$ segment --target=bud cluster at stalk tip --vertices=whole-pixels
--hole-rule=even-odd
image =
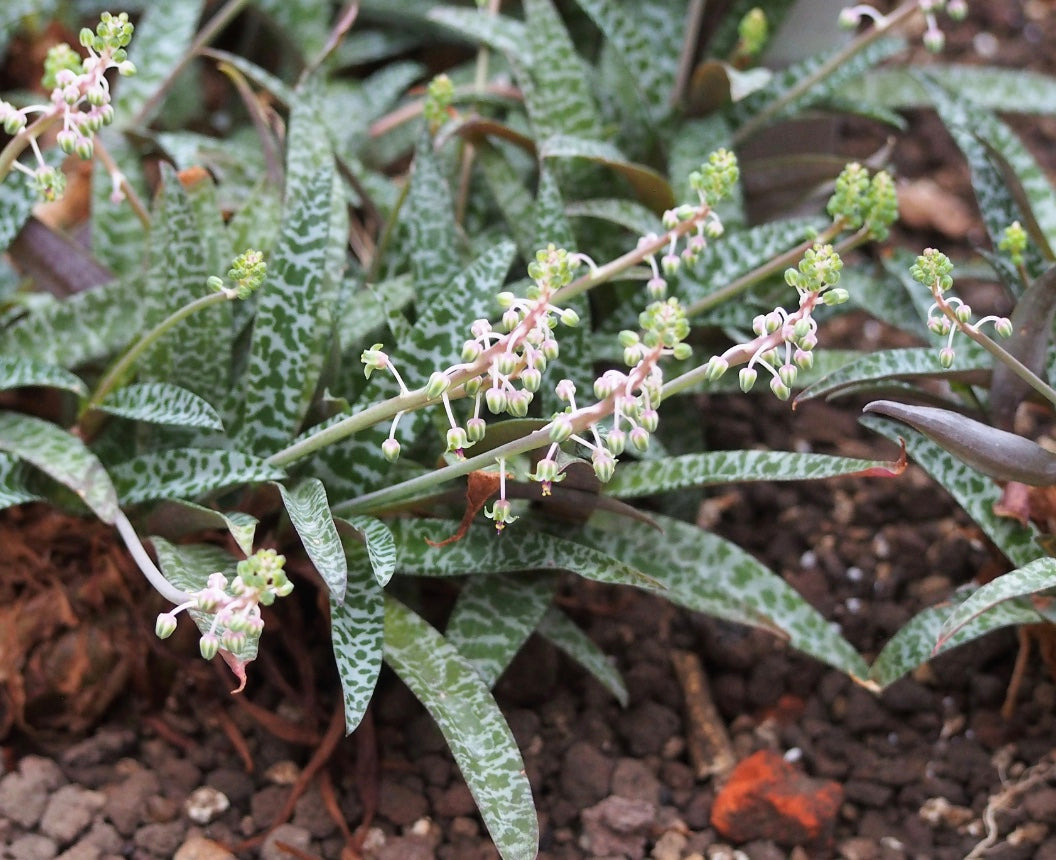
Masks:
[[[1013,330],[1011,322],[1008,318],[995,315],[987,315],[972,323],[972,308],[955,295],[945,295],[953,286],[953,264],[946,255],[936,249],[928,248],[916,260],[910,271],[913,278],[930,290],[935,301],[928,310],[927,325],[934,334],[948,338],[939,352],[939,363],[943,368],[950,369],[955,359],[954,338],[958,331],[979,332],[985,323],[991,323],[999,337],[1009,337]]]
[[[202,657],[210,660],[221,648],[232,653],[238,653],[254,638],[259,636],[264,626],[259,607],[271,605],[277,597],[284,597],[291,593],[294,587],[283,570],[285,557],[270,549],[263,549],[238,563],[235,577],[230,581],[219,571],[208,576],[206,587],[192,594],[190,600],[158,616],[155,631],[159,638],[169,638],[177,627],[177,616],[181,611],[190,610],[213,616],[209,628],[200,638],[199,646]]]
[[[135,74],[135,67],[127,58],[127,49],[134,28],[126,12],[116,16],[104,11],[95,30],[83,28],[78,39],[89,55],[83,58],[67,44],[51,47],[44,63],[43,85],[50,90],[50,104],[38,104],[20,108],[0,99],[0,122],[9,135],[18,135],[24,131],[31,115],[62,116],[62,127],[56,135],[56,142],[64,153],[90,159],[94,152],[94,135],[103,126],[113,122],[114,114],[106,72],[115,68],[121,76]],[[34,179],[42,196],[51,201],[63,193],[66,184],[61,173],[45,163],[35,139],[28,141],[38,162],[35,171],[15,161],[14,166]]]
[[[227,277],[234,283],[234,287],[227,287],[223,279],[216,276],[210,277],[207,282],[210,287],[218,292],[225,292],[231,298],[246,299],[263,283],[267,268],[262,252],[252,249],[248,249],[233,260],[231,267],[227,273]]]
[[[887,171],[878,171],[871,178],[867,169],[858,163],[849,163],[837,178],[834,192],[827,204],[827,211],[834,219],[842,219],[843,225],[852,230],[864,230],[866,239],[881,241],[887,238],[891,226],[898,217],[898,199],[894,181]]]

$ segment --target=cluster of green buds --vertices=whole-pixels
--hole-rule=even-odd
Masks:
[[[845,166],[836,180],[834,192],[827,203],[827,212],[845,228],[863,232],[865,240],[882,241],[887,238],[891,226],[898,217],[898,204],[896,186],[890,174],[882,169],[870,177],[868,170],[859,163],[853,162]]]
[[[168,638],[177,629],[177,615],[184,610],[201,612],[212,616],[210,627],[200,638],[199,647],[203,659],[212,659],[221,648],[232,653],[240,652],[251,639],[259,636],[264,626],[260,606],[271,606],[277,597],[284,597],[291,593],[294,587],[283,570],[285,557],[270,549],[263,549],[238,563],[235,577],[229,582],[224,574],[217,571],[208,577],[206,587],[192,594],[190,600],[157,617],[155,632],[160,639]]]
[[[843,265],[841,258],[831,244],[816,245],[807,250],[797,268],[788,268],[785,273],[786,283],[796,289],[799,300],[798,307],[790,313],[781,307],[755,317],[752,325],[755,336],[752,340],[732,346],[720,355],[713,356],[706,365],[705,378],[714,382],[735,364],[744,364],[739,373],[739,385],[744,392],[751,390],[758,378],[757,367],[762,367],[771,375],[770,389],[781,400],[787,400],[800,370],[813,367],[813,351],[817,344],[817,322],[813,314],[818,305],[833,306],[845,302],[849,297],[846,290],[837,286]]]
[[[708,239],[716,239],[725,232],[721,219],[711,206],[729,195],[739,179],[739,166],[735,155],[731,150],[719,149],[710,154],[708,161],[689,175],[689,184],[699,200],[695,204],[687,203],[666,211],[662,217],[662,222],[670,237],[658,262],[655,254],[648,254],[643,261],[650,266],[651,274],[646,284],[650,297],[655,300],[665,298],[668,288],[668,280],[679,272],[683,263],[693,265],[707,246]],[[679,225],[690,221],[695,221],[695,228],[685,239],[681,253],[678,249],[680,237]],[[653,233],[639,238],[639,248],[655,245],[659,237]]]
[[[1015,220],[1003,232],[998,244],[999,250],[1006,252],[1013,264],[1018,267],[1024,265],[1024,257],[1028,244],[1028,234],[1019,221]]]
[[[734,52],[736,57],[747,58],[754,58],[761,53],[769,38],[769,24],[764,10],[759,7],[754,7],[743,16],[738,25],[738,42]]]
[[[235,258],[227,274],[227,278],[233,282],[233,286],[227,286],[224,280],[218,276],[210,276],[207,280],[208,286],[216,292],[222,292],[230,298],[247,299],[263,282],[266,275],[267,268],[262,251],[248,249]]]
[[[923,45],[933,53],[941,52],[945,45],[945,35],[938,23],[937,14],[944,11],[953,21],[961,21],[966,17],[968,9],[966,0],[918,0],[917,5],[925,18],[926,28],[922,38]],[[854,29],[865,19],[870,20],[874,25],[887,27],[889,18],[868,4],[860,4],[842,9],[839,18],[840,26],[849,29]]]
[[[90,160],[94,151],[94,135],[102,126],[112,123],[114,115],[106,72],[115,68],[121,76],[134,74],[136,68],[127,58],[127,48],[134,29],[126,12],[116,16],[104,11],[95,30],[83,28],[78,39],[89,55],[83,58],[67,44],[58,45],[49,50],[45,63],[44,87],[51,90],[50,104],[39,104],[18,108],[0,99],[0,121],[8,135],[24,134],[30,116],[40,114],[42,119],[62,117],[62,127],[55,139],[63,152]],[[33,178],[45,200],[53,200],[61,196],[65,188],[65,179],[61,171],[46,164],[33,134],[28,140],[38,162],[35,170],[15,161],[15,167]],[[114,199],[120,199],[119,183],[115,183]]]
[[[449,118],[450,109],[454,96],[454,87],[450,78],[445,74],[440,74],[433,78],[428,85],[423,106],[423,114],[429,127],[430,133],[434,134]]]
[[[937,335],[947,337],[946,344],[939,350],[939,362],[944,369],[951,367],[955,358],[953,346],[954,337],[958,330],[977,332],[987,323],[992,323],[997,334],[1005,338],[1012,334],[1012,325],[1009,319],[994,315],[988,315],[972,323],[972,308],[956,296],[947,294],[953,285],[953,264],[944,253],[929,247],[916,260],[910,271],[913,278],[931,291],[935,302],[929,307],[927,322],[928,328]]]

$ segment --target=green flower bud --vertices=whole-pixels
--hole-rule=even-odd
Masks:
[[[739,386],[744,393],[748,393],[752,389],[758,377],[758,373],[754,368],[746,367],[740,370],[739,375]]]
[[[781,400],[787,400],[791,394],[791,388],[783,382],[779,377],[772,377],[770,383],[771,390],[776,397]]]
[[[391,437],[385,440],[382,444],[382,451],[383,455],[388,462],[393,463],[397,461],[400,455],[401,447],[399,441]]]
[[[429,378],[426,388],[426,397],[431,400],[438,398],[450,388],[450,378],[444,373],[440,371],[434,371]]]
[[[160,639],[165,639],[171,636],[177,628],[178,624],[176,616],[171,613],[163,613],[159,614],[156,620],[155,631],[156,636]]]
[[[728,362],[720,356],[712,356],[706,365],[705,376],[706,381],[713,382],[719,379],[729,368]]]
[[[216,635],[207,633],[202,636],[199,641],[199,648],[202,657],[207,660],[211,660],[218,652],[220,645],[220,641]]]

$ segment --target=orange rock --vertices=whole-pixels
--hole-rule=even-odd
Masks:
[[[737,843],[758,839],[770,839],[787,847],[815,842],[830,833],[843,798],[843,787],[837,782],[811,778],[802,773],[775,751],[761,750],[738,764],[716,797],[712,807],[711,823],[724,838]]]

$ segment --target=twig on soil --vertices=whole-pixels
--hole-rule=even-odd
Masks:
[[[996,820],[997,812],[1009,810],[1022,794],[1036,785],[1049,779],[1053,775],[1054,761],[1050,756],[1046,756],[1034,765],[1024,770],[1014,782],[1009,783],[1002,772],[1000,775],[1003,788],[998,792],[990,796],[982,815],[982,821],[986,829],[986,836],[966,855],[965,860],[978,860],[998,841],[1000,830]]]
[[[712,776],[725,777],[736,763],[736,757],[724,723],[713,701],[705,672],[697,655],[692,652],[673,650],[671,656],[677,679],[682,689],[686,707],[686,733],[688,753],[698,779],[702,780]]]

